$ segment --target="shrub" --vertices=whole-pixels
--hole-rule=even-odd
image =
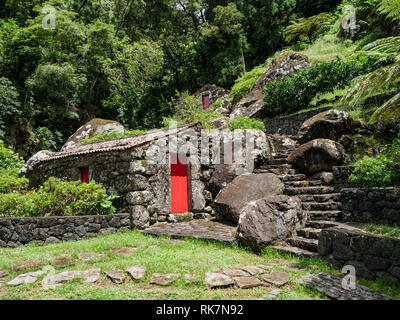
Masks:
[[[0,194],[2,193],[21,192],[28,190],[28,186],[29,180],[25,177],[19,177],[18,174],[19,169],[15,168],[11,168],[13,169],[0,169]]]
[[[4,143],[1,139],[0,142],[0,169],[4,169],[21,168],[24,164],[24,163],[23,159],[10,148],[4,147]]]
[[[264,123],[261,120],[257,119],[250,118],[242,116],[239,116],[238,118],[228,121],[229,129],[232,131],[238,129],[256,129],[260,130],[264,132],[266,131]]]
[[[377,187],[382,187],[391,186],[396,177],[396,173],[391,169],[391,162],[386,155],[382,155],[375,157],[365,156],[359,160],[354,163],[354,170],[352,174],[349,178],[349,182],[372,188]]]
[[[348,62],[344,62],[338,59],[328,63],[324,63],[308,68],[302,70],[296,74],[285,77],[280,81],[267,83],[262,90],[265,95],[264,101],[266,102],[268,116],[288,115],[308,107],[313,99],[317,94],[321,94],[329,92],[335,89],[340,89],[344,88],[350,84],[351,80],[360,75],[368,73],[390,62],[389,60],[381,60],[377,56],[359,57],[361,58]]]
[[[25,194],[17,193],[0,194],[0,216],[73,216],[84,215],[113,214],[116,210],[113,205],[112,201],[118,197],[114,195],[109,196],[101,185],[92,181],[88,184],[81,183],[80,181],[65,181],[52,177],[46,182],[38,190],[30,191]]]
[[[163,117],[162,123],[164,128],[168,128],[170,121],[176,121],[178,126],[195,122],[201,122],[204,128],[210,128],[212,127],[206,123],[215,118],[222,117],[219,113],[214,111],[214,106],[204,111],[199,101],[195,96],[191,95],[187,92],[181,94],[177,93],[178,99],[178,104],[176,108],[175,106],[176,112],[173,117]]]
[[[257,80],[263,73],[266,69],[266,68],[263,64],[252,69],[251,71],[247,72],[241,77],[235,80],[235,84],[233,86],[231,90],[230,96],[235,100],[237,101],[241,99],[251,92],[251,90]]]

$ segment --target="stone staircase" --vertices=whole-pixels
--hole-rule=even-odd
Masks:
[[[320,179],[310,179],[287,163],[287,158],[292,150],[286,150],[280,152],[272,159],[255,170],[255,173],[264,173],[269,172],[279,175],[283,182],[285,187],[284,194],[291,196],[298,196],[302,202],[303,211],[307,216],[307,222],[303,229],[297,230],[297,234],[283,242],[274,245],[275,248],[281,251],[286,252],[300,256],[312,257],[318,255],[318,238],[321,231],[325,228],[331,227],[335,225],[335,221],[340,221],[342,216],[340,198],[340,194],[335,192],[334,188],[330,186],[324,186]]]

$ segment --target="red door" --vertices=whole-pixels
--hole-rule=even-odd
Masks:
[[[171,164],[171,213],[183,213],[189,211],[188,196],[188,184],[187,165],[179,162],[179,159],[177,164]]]
[[[202,98],[203,110],[205,110],[209,108],[210,106],[210,104],[209,95],[203,95]]]
[[[89,168],[87,167],[83,167],[85,168],[81,168],[81,182],[84,183],[89,183]]]

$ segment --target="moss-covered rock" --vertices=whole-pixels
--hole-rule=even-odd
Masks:
[[[123,126],[119,122],[110,120],[95,118],[79,128],[67,141],[62,148],[61,151],[64,151],[76,145],[79,141],[92,138],[95,136],[106,133],[119,133],[123,134],[125,130]]]

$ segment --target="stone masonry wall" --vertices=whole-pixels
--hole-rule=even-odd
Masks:
[[[377,276],[383,276],[391,280],[398,282],[400,281],[400,239],[393,238],[367,233],[355,228],[344,228],[336,227],[323,230],[320,235],[318,246],[320,255],[324,258],[338,266],[351,265],[355,267],[356,271],[356,276],[361,276],[367,278],[374,278]]]
[[[0,247],[15,247],[27,244],[31,242],[42,244],[47,244],[62,241],[76,240],[94,237],[98,235],[112,233],[119,231],[126,231],[131,229],[131,223],[129,215],[120,214],[114,215],[82,216],[35,217],[29,218],[0,218]]]
[[[396,189],[365,189],[347,188],[341,190],[341,197],[343,217],[343,221],[364,222],[373,222],[381,224],[400,226],[400,190]]]
[[[355,167],[352,166],[335,166],[332,168],[332,172],[334,177],[334,184],[335,190],[336,192],[340,192],[343,188],[349,188],[354,187],[354,184],[350,184],[349,179],[350,176]]]
[[[329,106],[304,112],[294,115],[278,118],[268,120],[264,123],[268,134],[273,134],[296,135],[302,124],[307,120],[316,115],[320,113],[331,109],[333,107]]]

